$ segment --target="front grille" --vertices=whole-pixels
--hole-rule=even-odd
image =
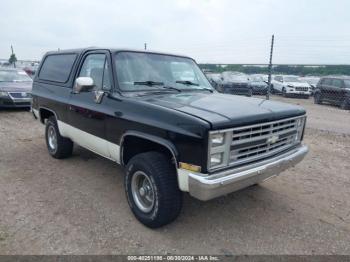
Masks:
[[[232,140],[229,159],[229,165],[237,165],[252,162],[266,158],[276,154],[292,147],[298,143],[297,134],[298,136],[298,118],[287,119],[265,123],[244,127],[234,128],[232,131]]]
[[[28,93],[24,92],[9,92],[9,94],[12,98],[19,99],[26,99],[31,97],[32,96]]]
[[[309,88],[307,87],[295,87],[295,90],[298,91],[308,91]]]

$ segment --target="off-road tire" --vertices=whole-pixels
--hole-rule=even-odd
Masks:
[[[146,226],[152,228],[157,228],[170,223],[178,217],[182,207],[182,193],[179,189],[177,179],[175,167],[171,162],[171,160],[163,154],[158,152],[145,152],[147,153],[142,153],[135,156],[129,161],[126,167],[125,186],[126,195],[130,208],[137,219]],[[137,205],[134,199],[132,185],[133,176],[139,171],[145,173],[150,179],[153,188],[154,196],[154,204],[151,210],[147,212],[142,211]]]
[[[45,133],[45,138],[49,154],[54,158],[59,159],[67,158],[68,157],[72,155],[73,147],[73,142],[69,139],[61,136],[58,127],[56,119],[54,116],[50,116],[46,122]],[[49,132],[51,128],[53,129],[56,135],[56,141],[57,139],[56,148],[52,148],[54,147],[50,146],[49,137]]]

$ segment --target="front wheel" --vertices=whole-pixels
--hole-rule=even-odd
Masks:
[[[283,88],[282,91],[282,95],[283,97],[287,97],[287,93],[285,88]]]
[[[253,90],[251,89],[249,89],[247,95],[249,97],[251,97],[253,94]]]
[[[125,185],[126,194],[129,205],[136,218],[142,223],[148,227],[153,228],[157,228],[167,224],[175,220],[181,211],[182,205],[182,192],[179,190],[177,180],[175,169],[170,160],[163,154],[156,152],[146,152],[134,156],[128,163],[126,168]]]
[[[340,107],[340,108],[344,110],[348,110],[350,107],[349,103],[347,99],[344,99],[341,104]]]
[[[314,96],[314,103],[317,104],[322,104],[321,96],[320,93],[315,93]]]

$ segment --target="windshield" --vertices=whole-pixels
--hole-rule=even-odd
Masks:
[[[222,75],[219,74],[207,74],[207,78],[217,81],[220,80],[220,76]]]
[[[250,76],[250,80],[253,82],[263,82],[264,81],[262,77],[260,76]]]
[[[301,81],[297,78],[299,77],[284,77],[284,79],[282,79],[286,82],[299,82]]]
[[[244,82],[248,81],[248,77],[246,75],[240,74],[229,74],[223,77],[226,79],[224,80],[231,81],[229,80],[234,81],[240,81]]]
[[[202,72],[193,60],[186,58],[167,55],[133,52],[120,52],[115,57],[115,61],[117,77],[120,89],[123,91],[137,91],[158,90],[165,86],[183,90],[190,89],[208,89],[212,90],[212,87]]]
[[[28,82],[33,80],[23,71],[17,70],[16,70],[0,70],[0,82]]]

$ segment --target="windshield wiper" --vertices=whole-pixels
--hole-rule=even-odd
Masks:
[[[181,92],[181,90],[177,88],[170,86],[165,86],[163,82],[149,81],[137,81],[139,82],[134,82],[134,85],[138,85],[155,86],[161,86],[157,88],[162,88],[166,89],[173,90],[180,92]]]
[[[188,85],[199,86],[199,84],[197,83],[191,82],[193,81],[183,80],[179,80],[175,82],[178,83]]]
[[[182,81],[178,80],[180,81],[176,81],[176,83],[178,83],[188,85],[198,86],[200,85],[191,81],[186,80],[184,81],[180,80]],[[196,88],[192,90],[205,90],[210,92],[213,93],[213,90],[209,88],[202,87],[200,88]]]
[[[160,85],[164,85],[164,83],[163,82],[149,81],[137,81],[133,83],[135,84],[133,85],[142,85],[153,86]]]

